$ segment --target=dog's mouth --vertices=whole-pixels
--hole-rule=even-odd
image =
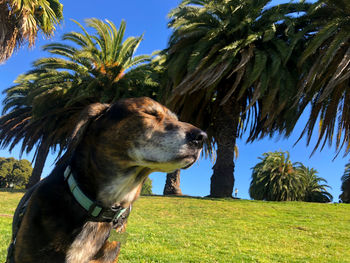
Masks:
[[[183,167],[181,168],[183,169],[187,169],[193,165],[196,161],[195,159],[194,161]]]
[[[192,166],[197,160],[199,156],[200,151],[197,152],[193,154],[180,155],[173,159],[166,162],[161,162],[156,160],[150,159],[144,159],[144,162],[148,165],[156,170],[158,170],[156,167],[159,167],[159,170],[164,172],[169,172],[173,171],[177,169],[186,169]]]
[[[184,167],[178,167],[181,168],[186,168],[191,165],[198,159],[198,155],[187,155],[183,156],[177,157],[176,158],[166,163],[186,163]],[[162,162],[155,160],[149,159],[145,159],[143,160],[147,163],[154,163],[152,164],[160,163],[164,163],[166,162]]]
[[[190,154],[179,157],[178,157],[176,161],[183,164],[181,168],[180,166],[181,169],[186,169],[190,167],[196,162],[199,157],[200,151],[197,152],[193,154]]]
[[[186,169],[190,167],[198,160],[199,156],[199,155],[201,151],[199,150],[200,151],[195,151],[194,153],[182,155],[175,158],[174,163],[177,163],[181,166],[177,169]]]

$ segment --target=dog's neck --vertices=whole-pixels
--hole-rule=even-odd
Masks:
[[[102,203],[104,207],[119,206],[128,207],[139,195],[144,181],[152,171],[151,169],[142,167],[127,165],[128,162],[121,160],[121,159],[99,150],[100,148],[93,145],[83,144],[83,146],[79,147],[74,154],[71,160],[71,168],[81,190],[91,198]]]

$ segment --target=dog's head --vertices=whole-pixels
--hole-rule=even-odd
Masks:
[[[179,121],[174,113],[165,107],[150,98],[139,98],[123,99],[112,105],[102,104],[98,103],[90,105],[85,111],[73,134],[73,144],[91,144],[99,148],[99,152],[107,158],[112,159],[122,165],[128,167],[141,167],[148,168],[153,171],[171,172],[177,169],[190,167],[197,160],[207,135],[204,132],[190,124]]]

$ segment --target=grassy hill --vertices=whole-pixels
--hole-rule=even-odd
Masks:
[[[217,200],[192,198],[160,197],[141,197],[135,204],[129,220],[127,241],[122,250],[119,262],[211,262],[328,262],[350,262],[350,205],[342,204],[323,204],[296,202],[268,202],[241,200]],[[22,193],[12,193],[0,192],[0,262],[4,262],[7,245],[10,239],[11,224],[12,218],[7,215],[12,215]]]

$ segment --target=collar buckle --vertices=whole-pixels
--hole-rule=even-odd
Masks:
[[[128,208],[124,208],[120,206],[116,207],[112,207],[107,209],[103,209],[103,210],[99,216],[101,218],[104,220],[108,221],[112,221],[114,222],[118,220],[124,213]]]

